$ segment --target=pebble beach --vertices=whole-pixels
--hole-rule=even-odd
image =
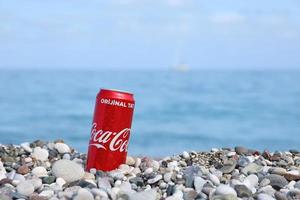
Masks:
[[[118,169],[108,172],[99,171],[95,169],[85,172],[86,153],[80,153],[61,140],[47,142],[38,140],[31,143],[27,142],[16,145],[0,145],[0,200],[14,199],[37,200],[67,200],[71,199],[80,200],[188,200],[202,200],[206,199],[221,200],[253,199],[264,200],[291,200],[300,199],[300,152],[296,150],[290,150],[283,152],[277,151],[273,152],[252,150],[242,147],[213,149],[206,152],[186,151],[179,155],[174,155],[159,159],[153,159],[149,157],[134,157],[128,156],[125,164],[120,165]]]

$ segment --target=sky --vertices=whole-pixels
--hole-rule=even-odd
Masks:
[[[0,0],[0,68],[36,68],[40,69],[57,68],[65,68],[118,69],[123,68],[146,69],[166,69],[184,63],[193,69],[235,68],[242,69],[296,68],[300,70],[300,0],[225,0],[113,0],[109,1],[91,0],[28,0],[24,1],[16,0]]]

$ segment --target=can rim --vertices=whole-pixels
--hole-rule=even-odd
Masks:
[[[114,88],[110,89],[104,88],[100,88],[100,92],[102,90],[106,91],[117,92],[123,93],[131,95],[133,95],[133,93],[123,90],[115,89]]]

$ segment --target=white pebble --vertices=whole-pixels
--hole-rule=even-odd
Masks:
[[[147,182],[150,184],[156,183],[157,182],[162,179],[162,175],[158,174],[159,175],[155,175],[157,176],[153,178],[148,180]]]
[[[58,143],[55,144],[55,149],[61,154],[68,153],[72,152],[71,151],[68,145],[67,144],[58,142]]]
[[[56,179],[56,183],[61,187],[63,187],[63,186],[66,182],[63,178],[59,177]]]
[[[202,178],[198,176],[195,176],[194,181],[194,185],[195,189],[199,194],[201,192],[204,185],[207,181]]]
[[[146,169],[144,173],[147,174],[149,174],[153,172],[153,168],[150,167]]]
[[[189,159],[190,157],[189,153],[186,151],[185,150],[182,154],[183,158],[185,159]]]
[[[269,195],[268,194],[260,193],[259,195],[258,193],[257,200],[276,200],[276,199]]]
[[[32,162],[32,158],[31,157],[27,157],[23,160],[27,163],[28,163]]]
[[[50,190],[46,190],[42,191],[39,195],[40,196],[48,198],[47,199],[51,198],[54,194],[54,191]]]
[[[155,200],[156,198],[156,191],[150,187],[150,189],[140,192],[134,193],[130,195],[130,200]]]
[[[168,172],[164,174],[164,181],[167,183],[171,181],[172,173],[170,172]]]
[[[236,155],[236,152],[228,152],[227,155],[227,157],[231,157]]]
[[[234,189],[227,185],[222,185],[224,184],[220,185],[216,188],[215,194],[218,195],[234,195],[236,198],[237,194],[236,191]]]
[[[54,175],[54,176],[63,178],[66,182],[70,182],[75,181],[81,179],[84,175],[84,170],[82,166],[73,161],[62,159],[64,160],[59,160],[54,163],[52,167],[52,171]]]
[[[208,178],[209,176],[209,180],[211,180],[214,185],[218,186],[220,183],[220,181],[216,175],[210,174],[209,174]]]
[[[133,157],[129,156],[127,156],[126,160],[126,164],[130,166],[136,165],[135,164],[135,159]]]
[[[248,176],[244,179],[243,184],[245,185],[251,190],[257,186],[258,184],[259,179],[258,178],[256,175],[252,174]]]
[[[33,150],[32,157],[38,159],[36,160],[45,161],[48,159],[49,154],[47,150],[45,149],[40,148],[42,147],[35,147]]]
[[[159,162],[155,160],[154,161],[153,159],[152,164],[153,171],[158,171],[160,166]]]
[[[65,159],[70,160],[71,158],[70,154],[67,153],[63,155],[63,159]]]
[[[29,143],[27,142],[23,142],[25,143],[21,143],[20,146],[27,152],[31,153],[32,152],[32,148],[31,148]]]
[[[136,158],[135,163],[135,167],[139,167],[141,163],[141,159],[140,158]]]
[[[35,167],[32,171],[32,175],[33,174],[39,177],[43,177],[48,176],[47,171],[44,167],[40,166],[39,167]]]
[[[84,188],[80,188],[78,191],[77,195],[75,196],[74,200],[94,200],[94,198],[91,192],[88,190]]]
[[[34,192],[34,186],[28,181],[24,181],[20,183],[17,186],[17,192],[23,195],[28,196]]]
[[[42,185],[42,180],[38,178],[35,178],[27,180],[33,185],[35,190],[41,187]]]

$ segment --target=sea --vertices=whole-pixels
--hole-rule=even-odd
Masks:
[[[294,70],[194,70],[183,72],[167,70],[53,70],[0,70],[0,144],[17,144],[39,140],[52,141],[56,139],[62,139],[67,143],[81,152],[87,152],[88,145],[96,96],[100,88],[125,90],[134,93],[136,103],[128,153],[132,155],[159,157],[181,153],[183,151],[208,151],[212,148],[243,146],[253,149],[274,151],[279,150],[300,149],[300,71]]]

